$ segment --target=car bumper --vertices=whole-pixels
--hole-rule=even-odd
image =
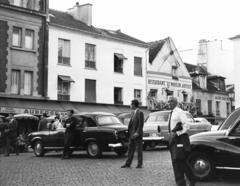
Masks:
[[[121,143],[115,143],[113,144],[108,144],[108,147],[115,148],[123,147],[124,145]]]
[[[155,137],[151,136],[153,137],[143,137],[143,141],[161,141],[165,138],[161,136],[162,137],[158,136],[153,136]]]

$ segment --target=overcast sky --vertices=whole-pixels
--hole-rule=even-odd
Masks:
[[[92,14],[93,14],[92,21],[94,26],[102,28],[115,30],[119,29],[123,32],[146,42],[162,39],[166,37],[171,36],[174,42],[179,50],[193,47],[199,39],[207,39],[211,40],[216,39],[220,39],[225,40],[235,35],[240,34],[240,0],[87,0],[80,0],[79,4],[91,3],[93,5]],[[78,0],[50,0],[50,8],[63,11],[67,11],[67,9],[73,7]]]

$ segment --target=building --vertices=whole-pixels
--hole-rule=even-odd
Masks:
[[[199,41],[198,45],[190,49],[184,50],[183,49],[179,50],[180,56],[181,54],[182,60],[186,63],[191,63],[200,65],[206,67],[207,71],[212,74],[219,75],[225,77],[226,84],[232,84],[234,81],[233,73],[232,73],[234,68],[233,63],[233,48],[231,43],[227,40],[211,40],[211,41],[204,39],[203,39]]]
[[[240,52],[239,54],[240,46],[240,35],[236,35],[236,36],[230,38],[230,39],[233,43],[234,63],[234,68],[233,72],[235,89],[235,108],[238,108],[240,105],[240,85],[239,87],[240,83],[239,75],[240,63]]]
[[[7,113],[11,112],[22,113],[27,108],[32,107],[31,100],[42,100],[46,98],[47,88],[47,80],[48,74],[47,70],[48,60],[48,30],[46,22],[47,18],[48,4],[48,0],[0,0],[0,76],[0,113]]]
[[[198,65],[194,65],[185,63],[186,67],[187,67],[188,71],[192,78],[192,91],[193,101],[196,106],[196,110],[195,115],[200,116],[208,116],[215,117],[215,122],[221,121],[229,115],[231,111],[231,102],[227,93],[225,85],[225,78],[221,76],[213,75],[207,72],[206,68]]]
[[[114,106],[121,108],[120,106],[125,106],[128,110],[131,99],[135,98],[140,101],[142,106],[146,106],[146,66],[148,59],[148,44],[144,42],[123,33],[119,30],[110,30],[97,28],[92,25],[92,4],[79,5],[78,2],[74,7],[65,12],[49,9],[49,54],[48,77],[48,98],[51,100],[62,101],[79,104],[78,111],[84,111],[84,105],[88,104],[93,105]]]
[[[162,109],[167,101],[169,96],[173,96],[177,98],[179,102],[183,103],[187,106],[191,102],[192,92],[192,81],[190,76],[171,38],[169,36],[168,38],[161,40],[149,43],[150,44],[149,55],[149,62],[147,66],[147,83],[148,105],[149,109],[154,110],[158,109]]]

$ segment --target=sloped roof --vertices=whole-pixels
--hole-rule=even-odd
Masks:
[[[203,67],[196,65],[185,63],[184,63],[188,71],[191,76],[194,76],[198,74],[206,75],[210,75],[209,74]]]
[[[233,37],[229,38],[230,40],[239,39],[240,38],[240,34],[237,35]]]
[[[149,42],[148,44],[150,45],[149,50],[149,62],[152,63],[155,58],[160,50],[161,50],[162,47],[166,41],[166,39],[162,39],[164,40],[153,41],[155,42]]]
[[[98,28],[97,28],[93,26],[89,26],[83,22],[75,19],[74,19],[69,13],[51,9],[49,10],[50,16],[50,25],[61,26],[70,28],[78,30],[84,32],[88,32],[86,33],[100,36],[107,38],[129,42],[134,44],[143,46],[148,47],[148,44],[143,41],[140,40],[128,35],[123,33],[119,30],[116,31]]]

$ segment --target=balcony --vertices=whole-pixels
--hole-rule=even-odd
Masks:
[[[61,101],[70,101],[70,95],[66,95],[58,94],[58,100]]]

